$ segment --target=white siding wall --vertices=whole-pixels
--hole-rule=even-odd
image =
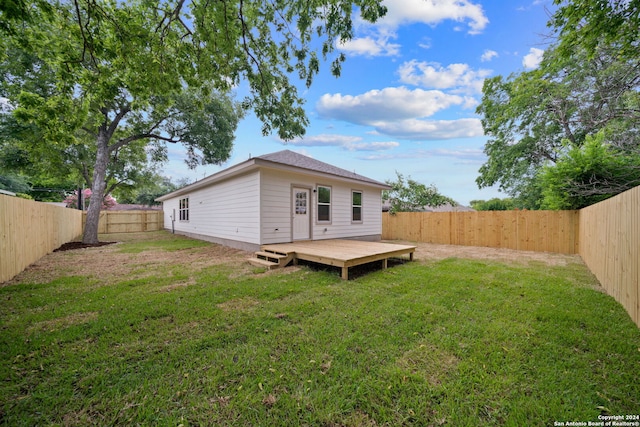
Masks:
[[[260,183],[262,199],[261,207],[262,229],[262,244],[279,243],[290,242],[292,237],[291,208],[291,200],[292,184],[306,186],[310,186],[307,176],[305,181],[304,175],[285,174],[280,172],[268,170],[262,170]]]
[[[256,244],[260,244],[260,215],[259,202],[260,176],[257,171],[244,175],[203,188],[195,190],[187,194],[165,201],[163,207],[165,219],[165,228],[171,229],[171,217],[174,209],[178,218],[178,209],[179,199],[189,196],[189,221],[174,221],[176,232],[194,234],[213,237],[219,239],[231,240]]]
[[[305,188],[316,189],[318,185],[332,187],[331,204],[331,223],[321,223],[317,221],[317,193],[311,192],[311,197],[312,229],[311,233],[314,240],[365,236],[380,236],[382,231],[381,190],[360,184],[345,183],[341,181],[279,171],[263,169],[260,182],[262,197],[261,215],[262,219],[262,244],[287,242],[291,241],[292,234],[291,227],[291,192],[292,186],[299,186]],[[351,218],[351,194],[353,190],[361,191],[363,196],[362,217],[362,223],[352,223]]]
[[[310,189],[311,238],[315,240],[338,238],[349,238],[369,236],[380,236],[382,231],[381,196],[380,189],[302,174],[266,169],[233,178],[165,201],[163,205],[165,227],[171,231],[173,210],[179,217],[179,199],[189,196],[189,221],[180,221],[176,218],[174,225],[177,233],[207,236],[224,241],[228,240],[258,245],[263,244],[290,242],[292,238],[292,224],[291,209],[292,187],[297,186]],[[318,185],[331,187],[331,223],[317,222],[317,193],[312,192]],[[351,222],[351,194],[353,190],[363,192],[362,223]]]

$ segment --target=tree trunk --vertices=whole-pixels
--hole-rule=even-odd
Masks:
[[[106,186],[106,172],[109,160],[108,144],[109,140],[108,132],[106,126],[101,126],[99,130],[97,141],[97,150],[96,161],[94,167],[92,193],[89,207],[87,211],[85,227],[82,241],[86,244],[95,244],[99,242],[98,237],[98,226],[100,217],[100,213]]]

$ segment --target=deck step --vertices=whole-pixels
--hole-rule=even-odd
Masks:
[[[291,253],[276,250],[267,248],[265,248],[261,250],[260,253],[272,254],[284,256],[289,256],[290,254]]]
[[[269,270],[275,269],[280,267],[280,264],[263,259],[259,258],[249,258],[248,261],[251,265],[259,267],[267,268]]]
[[[255,253],[255,257],[259,258],[279,263],[280,261],[281,260],[287,258],[288,256],[287,254],[265,251],[259,251]]]

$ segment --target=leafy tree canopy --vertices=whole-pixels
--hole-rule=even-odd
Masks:
[[[311,4],[298,0],[287,2],[242,1],[224,2],[169,0],[164,1],[62,0],[51,4],[38,0],[17,0],[18,8],[10,9],[3,4],[1,12],[9,18],[0,45],[1,96],[8,98],[15,107],[13,115],[21,125],[34,127],[41,143],[63,151],[71,147],[87,147],[86,154],[95,158],[92,173],[92,197],[103,198],[107,188],[107,169],[115,154],[137,142],[161,159],[166,152],[165,142],[181,143],[187,148],[188,164],[219,163],[228,159],[236,127],[243,113],[228,94],[231,89],[247,81],[249,94],[242,102],[242,109],[251,108],[262,122],[264,133],[276,132],[285,141],[303,134],[307,121],[302,105],[303,101],[290,77],[295,74],[309,86],[319,70],[320,56],[327,58],[333,53],[335,42],[349,40],[353,34],[352,14],[357,10],[363,19],[374,22],[387,11],[378,0],[320,0]],[[96,244],[100,204],[92,203],[89,208],[83,242]],[[338,76],[344,56],[340,54],[332,60],[331,71]],[[311,46],[319,46],[320,54]]]
[[[637,58],[639,52],[640,34],[640,20],[639,5],[637,0],[555,0],[553,2],[559,7],[548,24],[554,31],[560,42],[559,48],[563,56],[570,58],[576,47],[584,48],[590,56],[594,56],[603,44],[616,47],[620,55],[629,58]]]
[[[427,186],[414,180],[410,177],[405,178],[402,174],[396,171],[396,181],[387,180],[386,183],[392,187],[392,189],[383,191],[383,200],[390,204],[389,213],[424,211],[426,207],[438,207],[448,203],[455,205],[458,203],[454,200],[439,193],[435,185],[431,185]]]
[[[548,24],[557,40],[546,51],[542,62],[537,69],[505,77],[497,76],[485,81],[482,101],[476,112],[481,114],[485,134],[490,138],[484,148],[489,160],[481,167],[477,183],[480,188],[495,185],[515,198],[516,203],[528,208],[576,207],[611,196],[635,183],[634,177],[615,165],[626,165],[627,169],[636,170],[640,140],[640,3],[635,1],[593,0],[553,0],[558,7]],[[585,177],[579,174],[588,174],[589,190],[585,188]],[[599,163],[595,161],[596,152],[603,157]]]
[[[0,169],[0,189],[5,190],[16,193],[27,193],[32,189],[25,177],[16,174],[4,172]]]
[[[602,46],[591,56],[586,50],[576,47],[570,58],[566,58],[556,47],[552,46],[545,52],[544,58],[538,69],[505,77],[497,76],[485,81],[482,101],[476,112],[482,115],[483,130],[489,138],[484,150],[488,157],[476,181],[480,188],[496,184],[526,208],[535,209],[542,207],[543,189],[539,174],[542,168],[556,164],[572,150],[581,147],[589,136],[605,129],[608,144],[616,148],[619,153],[636,150],[638,146],[638,126],[640,119],[640,63],[637,58],[621,58],[616,49],[610,46]]]

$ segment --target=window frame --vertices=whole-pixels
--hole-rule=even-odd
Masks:
[[[178,210],[179,216],[178,214],[179,221],[184,222],[188,222],[189,220],[189,196],[178,199],[180,200],[179,201],[179,206]]]
[[[364,199],[363,197],[364,193],[360,190],[351,190],[351,222],[356,224],[363,223],[363,203]],[[355,200],[354,198],[356,194],[360,194],[360,201],[359,205],[355,204]],[[359,219],[356,219],[355,216],[356,209],[359,209]]]
[[[332,222],[332,195],[333,191],[331,186],[327,185],[317,185],[316,188],[316,223],[329,224]],[[320,202],[321,189],[328,189],[329,193],[329,202]],[[321,219],[320,215],[322,210],[321,207],[327,207],[328,211],[328,219]]]

